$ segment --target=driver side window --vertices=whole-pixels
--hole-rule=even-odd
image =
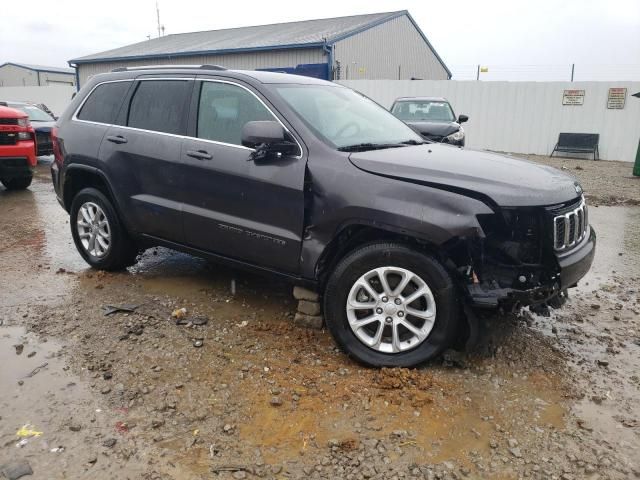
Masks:
[[[269,111],[252,93],[241,87],[227,83],[204,81],[201,88],[198,114],[197,131],[197,138],[221,142],[236,145],[241,145],[242,128],[248,121],[269,120],[277,120]]]

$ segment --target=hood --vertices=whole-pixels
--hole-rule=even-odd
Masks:
[[[50,132],[53,127],[55,126],[56,122],[54,121],[31,121],[31,124],[33,128],[37,131],[44,132]]]
[[[358,168],[373,174],[419,183],[469,196],[487,199],[500,206],[542,206],[558,204],[577,198],[582,192],[575,178],[554,168],[506,156],[481,151],[467,150],[439,144],[422,145],[352,153],[349,160]]]
[[[460,125],[456,122],[405,122],[411,127],[423,136],[440,136],[444,137],[456,132],[460,129]]]

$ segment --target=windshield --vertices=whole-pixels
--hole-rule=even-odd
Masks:
[[[45,112],[37,107],[30,105],[13,105],[10,107],[22,111],[28,115],[31,122],[51,122],[56,120]]]
[[[400,101],[395,103],[392,109],[392,113],[398,118],[404,121],[411,122],[421,121],[444,122],[451,122],[455,121],[455,117],[451,107],[447,101],[419,101],[413,100],[411,101]]]
[[[397,119],[386,110],[367,98],[347,88],[319,85],[277,85],[276,90],[285,101],[317,135],[324,142],[337,149],[346,149],[350,147],[373,148],[383,148],[407,144],[424,143],[423,139],[405,124]]]

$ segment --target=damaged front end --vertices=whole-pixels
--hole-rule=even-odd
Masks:
[[[560,297],[567,288],[572,286],[589,270],[595,248],[595,233],[589,228],[584,200],[580,198],[565,204],[548,207],[527,207],[501,208],[492,214],[477,215],[482,231],[480,235],[463,240],[455,247],[457,259],[457,269],[469,301],[474,308],[500,308],[511,310],[524,306],[534,306],[544,304]],[[590,250],[577,258],[578,266],[570,265],[580,274],[570,279],[563,275],[562,253],[558,248],[558,233],[572,238],[571,254],[575,256],[575,250],[586,249]]]

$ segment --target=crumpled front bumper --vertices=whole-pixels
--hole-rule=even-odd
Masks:
[[[471,284],[466,286],[472,307],[480,308],[496,308],[500,307],[511,308],[518,306],[538,305],[546,302],[562,291],[576,286],[579,280],[585,276],[591,267],[595,255],[596,235],[594,228],[589,227],[589,232],[578,246],[565,253],[555,255],[559,269],[557,273],[551,276],[549,280],[543,284],[529,289],[503,288],[495,288],[486,284]]]

